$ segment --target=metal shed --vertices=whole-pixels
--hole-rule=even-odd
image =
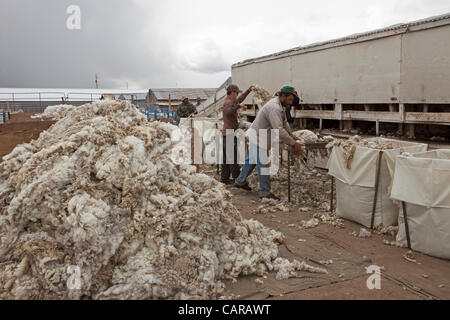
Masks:
[[[255,83],[274,93],[284,84],[290,84],[300,90],[302,110],[296,110],[294,115],[298,118],[329,119],[342,121],[349,120],[357,120],[394,123],[429,123],[450,125],[450,13],[443,15],[354,35],[334,40],[309,45],[237,63],[232,66],[233,82],[243,88]],[[251,96],[245,102],[252,105]],[[254,115],[256,111],[249,111],[246,115]]]

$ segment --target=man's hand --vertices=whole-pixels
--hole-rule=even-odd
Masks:
[[[294,153],[301,156],[302,157],[304,157],[303,146],[303,145],[298,142],[296,142],[293,148],[294,148]]]
[[[244,104],[240,104],[240,106],[239,104],[240,108],[245,109],[247,109],[247,106]]]
[[[253,91],[255,88],[255,86],[253,85],[251,85],[248,90],[251,91]]]

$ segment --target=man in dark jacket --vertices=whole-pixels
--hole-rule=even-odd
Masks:
[[[227,89],[227,96],[224,102],[223,109],[223,119],[224,125],[222,133],[223,137],[223,163],[221,167],[221,182],[227,184],[231,184],[234,182],[230,178],[230,174],[234,180],[240,175],[240,168],[237,162],[237,138],[234,134],[234,131],[237,130],[239,125],[237,111],[244,106],[240,104],[245,100],[254,87],[252,86],[239,96],[240,91],[237,85],[230,85]],[[234,155],[234,159],[227,159],[227,139],[233,139]]]
[[[190,103],[188,98],[187,97],[183,97],[182,103],[177,107],[177,116],[179,119],[182,118],[187,118],[192,114],[196,112],[196,109],[194,105]]]

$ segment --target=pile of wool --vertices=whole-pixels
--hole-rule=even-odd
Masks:
[[[290,171],[291,177],[291,204],[304,207],[310,207],[328,212],[331,195],[331,178],[325,170],[313,169],[302,165],[297,167],[292,166]],[[271,189],[274,194],[280,197],[284,200],[287,200],[288,188],[288,170],[285,162],[279,169],[276,175],[271,176]],[[246,179],[253,190],[259,190],[259,183],[256,170]]]
[[[269,93],[268,91],[261,87],[257,85],[255,85],[253,91],[252,91],[254,94],[255,104],[258,105],[259,108],[261,108],[274,97],[274,96]]]
[[[274,262],[275,271],[277,272],[276,279],[279,280],[283,280],[298,276],[297,271],[307,271],[313,273],[319,273],[326,274],[328,273],[326,269],[318,267],[314,267],[305,263],[306,262],[301,262],[294,260],[291,264],[287,259],[283,258],[277,258]]]
[[[278,212],[288,212],[290,211],[289,204],[287,201],[279,201],[272,199],[263,199],[262,198],[261,203],[253,213],[256,214],[266,214]]]
[[[239,124],[238,128],[242,130],[246,131],[251,128],[252,123],[244,120],[242,119],[239,120]]]
[[[354,136],[346,140],[342,139],[336,139],[332,141],[327,145],[327,149],[331,150],[335,146],[341,146],[343,150],[343,155],[346,168],[349,169],[351,168],[351,162],[353,158],[354,153],[357,147],[363,147],[372,149],[383,150],[387,150],[400,148],[402,143],[394,141],[387,141],[378,139],[372,140],[368,140],[364,139],[359,136]]]
[[[308,130],[299,130],[301,131],[296,131],[292,133],[293,135],[299,139],[303,143],[311,143],[319,141],[319,137],[313,132]]]
[[[32,116],[31,118],[35,119],[48,120],[57,120],[61,119],[65,117],[77,107],[70,105],[56,105],[54,106],[49,106],[45,109],[43,113]]]
[[[170,138],[175,127],[169,124],[155,122],[149,123],[135,107],[126,102],[103,101],[74,108],[35,141],[16,147],[0,165],[0,299],[162,299],[195,298],[204,299],[221,297],[224,290],[222,279],[236,279],[239,275],[262,274],[277,269],[278,244],[284,240],[282,234],[267,228],[255,220],[244,220],[231,202],[231,195],[222,185],[206,175],[197,173],[194,166],[173,163],[171,155],[175,142]],[[283,269],[290,265],[283,261]],[[292,266],[297,270],[303,266]]]

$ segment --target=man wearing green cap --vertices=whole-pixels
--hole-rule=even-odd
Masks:
[[[280,91],[277,97],[270,100],[259,112],[249,131],[252,130],[256,133],[257,140],[256,144],[250,141],[249,150],[249,154],[243,167],[240,176],[236,179],[235,186],[247,190],[251,190],[246,180],[253,170],[257,167],[260,187],[260,198],[265,198],[278,200],[280,199],[271,193],[270,176],[268,173],[269,163],[267,154],[270,149],[270,130],[278,130],[280,141],[281,142],[293,147],[295,153],[302,154],[302,146],[296,137],[292,135],[291,130],[286,118],[285,108],[292,105],[297,94],[294,87],[288,86],[284,86]],[[264,135],[260,137],[263,132],[267,132],[267,141],[264,141]]]

